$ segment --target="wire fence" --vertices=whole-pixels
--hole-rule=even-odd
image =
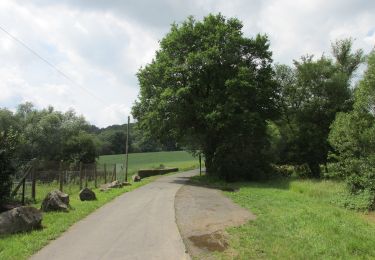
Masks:
[[[76,163],[72,163],[51,161],[40,161],[34,160],[26,163],[19,163],[16,173],[13,180],[12,195],[14,199],[23,203],[30,201],[40,202],[47,194],[47,193],[55,189],[58,189],[68,194],[78,193],[83,187],[96,188],[103,184],[117,180],[121,182],[125,181],[125,170],[123,164]]]

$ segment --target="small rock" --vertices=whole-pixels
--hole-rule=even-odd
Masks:
[[[69,205],[69,195],[62,192],[58,190],[54,190],[56,191],[49,192],[43,201],[41,206],[41,210],[45,212],[52,211],[68,211]]]
[[[33,207],[25,206],[21,206],[23,207],[18,207],[0,214],[0,234],[10,234],[20,232],[25,232],[41,228],[42,216],[41,212],[37,209]]]
[[[90,189],[86,187],[87,188],[82,189],[79,194],[80,200],[83,201],[90,201],[98,199],[96,198],[96,194]]]
[[[132,178],[133,182],[137,182],[141,181],[141,177],[138,175],[133,175]]]
[[[120,181],[117,180],[111,183],[110,184],[109,188],[121,188],[122,187],[122,183],[121,185]]]
[[[108,189],[115,188],[120,188],[124,185],[117,180],[114,181],[110,183],[107,183],[100,186],[100,191],[107,191]]]

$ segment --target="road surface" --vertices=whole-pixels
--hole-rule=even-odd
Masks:
[[[158,259],[169,260],[190,259],[183,242],[176,224],[174,203],[176,193],[189,177],[194,175],[198,172],[195,170],[162,177],[151,183],[120,196],[113,201],[105,205],[87,217],[73,225],[69,230],[31,257],[32,260],[68,260],[123,259],[138,259],[143,260]]]

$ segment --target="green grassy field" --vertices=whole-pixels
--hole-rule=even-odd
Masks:
[[[187,152],[183,151],[178,151],[174,152],[164,152],[142,153],[133,153],[129,154],[129,174],[130,176],[136,173],[139,169],[154,168],[160,167],[162,165],[165,167],[176,167],[180,170],[186,170],[199,167],[198,159],[193,157],[192,155]],[[98,161],[99,167],[103,167],[104,164],[110,165],[119,164],[124,164],[125,160],[125,154],[118,154],[114,155],[104,155],[99,157]],[[119,172],[120,177],[124,175],[122,168]]]
[[[187,152],[183,151],[177,151],[173,152],[162,152],[140,153],[135,153],[129,154],[129,172],[133,172],[133,173],[142,168],[154,168],[158,167],[162,164],[166,167],[177,167],[183,169],[191,168],[193,166],[198,166],[198,160],[191,155]],[[118,155],[105,155],[99,157],[98,161],[99,165],[108,164],[124,163],[125,159],[125,155],[123,153]]]
[[[184,151],[177,151],[173,152],[163,152],[139,153],[129,154],[129,175],[128,180],[130,180],[132,175],[142,168],[154,168],[158,167],[162,164],[166,167],[177,167],[181,170],[186,170],[199,167],[198,160],[188,153]],[[117,172],[116,177],[113,177],[108,174],[113,172],[113,166],[116,164],[124,164],[125,156],[123,153],[118,155],[110,155],[100,156],[98,159],[98,170],[102,170],[104,164],[107,164],[108,177],[107,178],[107,182],[116,179],[124,182],[124,169],[120,167],[117,167],[116,172]],[[48,192],[54,189],[59,189],[59,182],[55,181],[48,183],[49,184],[37,182],[36,193],[36,200],[39,204],[44,198]],[[78,177],[75,183],[66,183],[63,188],[64,192],[70,195],[78,193],[79,191]],[[31,198],[31,184],[26,187],[27,200]],[[105,182],[103,176],[98,177],[97,184],[99,186]],[[94,188],[94,181],[92,180],[87,183],[89,188]],[[85,180],[83,180],[83,185],[85,185]]]
[[[343,183],[331,181],[292,180],[277,180],[264,183],[237,183],[233,185],[240,187],[240,192],[225,192],[233,201],[248,209],[256,215],[257,219],[242,226],[228,229],[230,236],[230,249],[224,253],[215,255],[223,259],[361,259],[375,259],[375,226],[374,215],[362,213],[340,207],[345,188]],[[208,179],[196,177],[196,181],[210,183]]]
[[[43,229],[36,231],[6,236],[0,236],[0,260],[13,260],[26,259],[31,255],[47,244],[51,240],[55,239],[72,225],[106,203],[118,196],[124,193],[135,189],[152,181],[159,177],[155,176],[143,179],[142,181],[120,189],[114,189],[107,192],[101,192],[97,189],[93,189],[96,193],[98,200],[89,202],[81,202],[78,195],[79,189],[79,185],[68,185],[64,186],[64,191],[70,195],[70,202],[73,209],[68,213],[43,213]],[[181,170],[195,168],[198,164],[197,160],[185,152],[162,152],[158,153],[148,153],[130,154],[129,157],[130,170],[134,172],[140,168],[156,167],[162,164],[168,167],[179,167]],[[37,183],[37,195],[35,207],[39,208],[43,197],[51,190],[58,188],[58,183],[44,184]],[[124,155],[112,155],[98,158],[100,163],[123,163]],[[92,182],[88,186],[93,187]]]

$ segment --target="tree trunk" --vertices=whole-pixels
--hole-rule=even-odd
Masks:
[[[318,180],[321,176],[320,165],[317,163],[310,163],[308,164],[311,174],[310,172],[310,176],[313,178],[317,178]]]

